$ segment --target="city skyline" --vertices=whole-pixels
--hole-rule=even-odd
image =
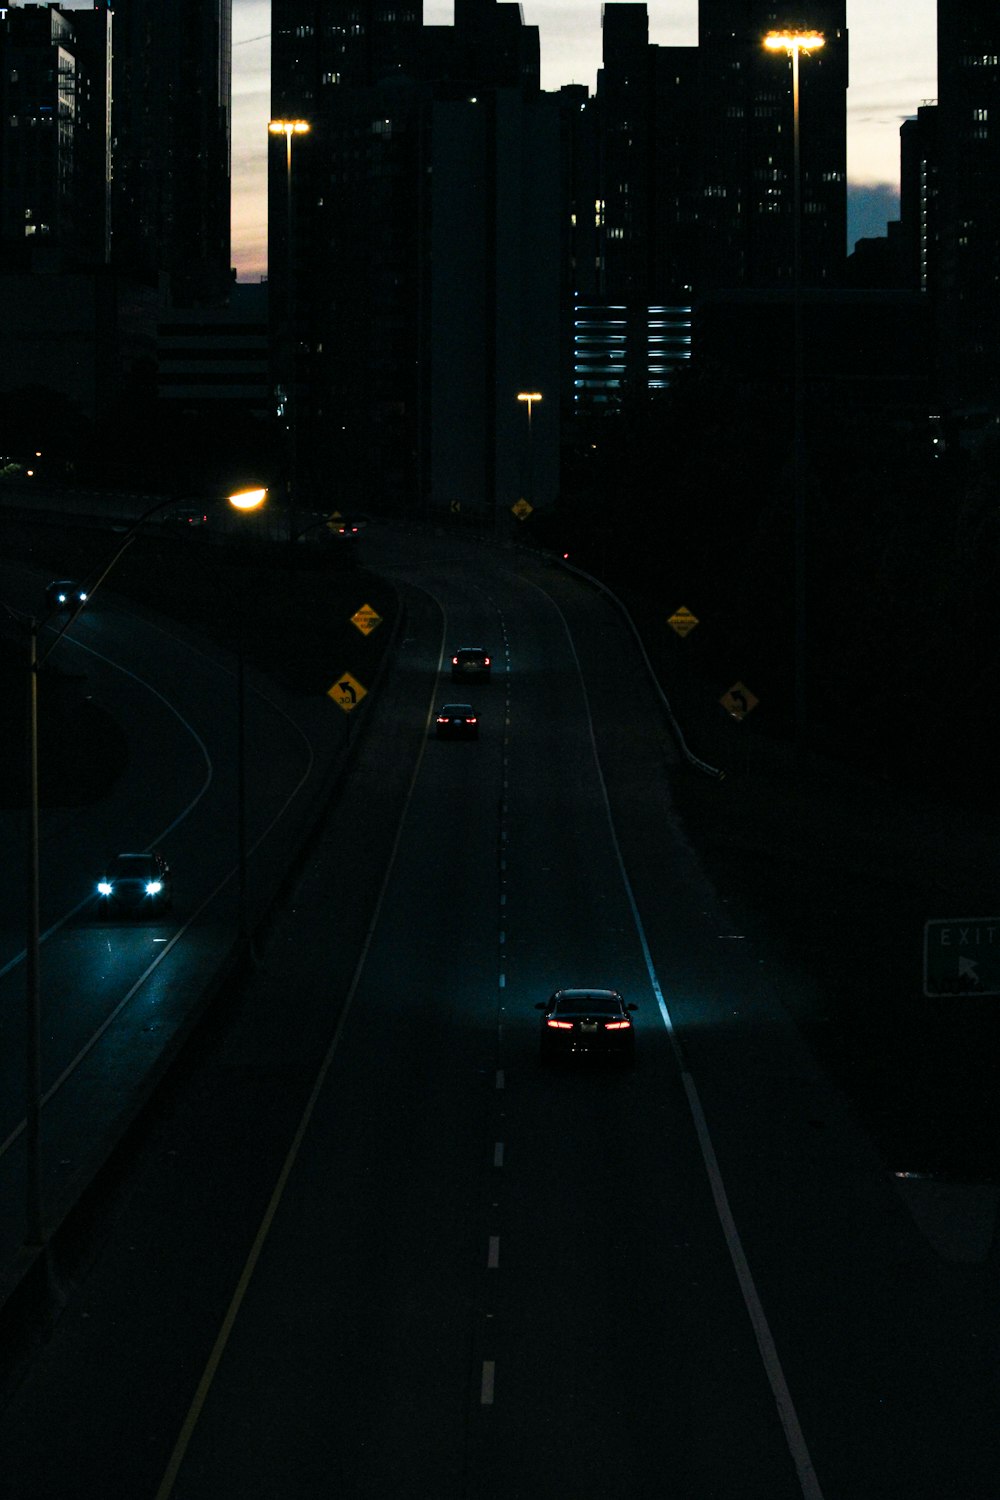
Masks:
[[[904,119],[915,114],[919,105],[936,96],[936,0],[881,0],[877,7],[847,0],[851,79],[848,97],[849,238],[885,233],[886,221],[898,213],[899,127]],[[256,281],[267,274],[266,164],[269,106],[270,0],[233,0],[233,107],[232,258],[240,280]],[[601,0],[523,0],[524,21],[540,29],[542,87],[550,91],[573,82],[585,84],[593,94],[602,57]],[[650,42],[659,45],[695,45],[697,37],[698,0],[649,0]],[[444,26],[453,20],[453,0],[424,0],[424,23]]]

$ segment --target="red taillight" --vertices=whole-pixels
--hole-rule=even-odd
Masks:
[[[631,1026],[631,1022],[628,1018],[623,1020],[609,1021],[605,1023],[605,1029],[612,1030],[616,1030],[629,1029]]]
[[[492,660],[487,656],[484,660],[484,666],[490,666]]]
[[[551,1018],[546,1018],[546,1026],[556,1029],[573,1029],[573,1023],[568,1021],[564,1021]]]
[[[443,715],[438,717],[436,722],[439,724],[445,724],[449,722],[449,717]]]
[[[457,655],[452,657],[452,663],[453,665],[457,665],[459,660]]]
[[[477,719],[474,717],[467,717],[464,722],[468,725],[474,725],[477,723]]]

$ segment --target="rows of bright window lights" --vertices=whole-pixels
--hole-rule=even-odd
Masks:
[[[626,368],[626,318],[608,315],[627,311],[623,305],[610,305],[606,308],[578,307],[579,316],[575,321],[574,399],[606,403],[623,387]],[[651,307],[647,309],[645,350],[646,356],[646,386],[653,391],[668,388],[670,377],[682,362],[691,357],[691,306]]]

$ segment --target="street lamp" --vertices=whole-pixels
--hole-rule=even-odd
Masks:
[[[44,652],[39,651],[39,628],[45,623],[32,616],[28,617],[27,772],[29,809],[28,866],[28,916],[25,958],[26,974],[26,1080],[25,1119],[26,1162],[26,1245],[44,1252],[48,1244],[43,1221],[40,1124],[42,1093],[41,1068],[40,924],[39,756],[38,737],[38,679],[43,666],[82,610],[89,603],[141,529],[144,522],[159,511],[176,503],[172,495],[147,508],[129,527],[114,553],[50,642]],[[266,496],[267,490],[254,490],[229,496],[230,502],[242,509],[256,508]],[[240,694],[242,715],[242,643],[240,653]]]
[[[248,937],[247,903],[246,852],[245,660],[244,637],[245,603],[246,586],[245,577],[241,576],[238,587],[237,677],[237,815],[238,869],[238,932],[241,945]],[[244,513],[258,509],[265,501],[268,492],[264,487],[237,492],[228,496],[228,503],[235,509]]]
[[[175,501],[171,496],[146,509],[130,527],[108,563],[61,626],[44,652],[39,653],[39,630],[43,622],[32,616],[28,618],[27,773],[29,808],[28,852],[28,919],[25,957],[26,975],[26,1096],[25,1105],[26,1173],[26,1245],[44,1251],[46,1244],[42,1210],[40,1130],[41,1098],[40,903],[38,708],[38,679],[45,662],[132,541],[146,519]]]
[[[275,118],[269,121],[268,130],[271,135],[284,135],[286,143],[286,329],[287,344],[285,372],[289,387],[288,394],[289,470],[287,483],[289,511],[289,538],[295,533],[294,516],[297,479],[297,353],[293,233],[292,148],[293,137],[309,133],[311,126],[307,120]]]
[[[801,194],[799,58],[825,46],[825,35],[816,31],[770,31],[762,40],[766,50],[786,53],[791,60],[793,90],[793,501],[794,523],[794,731],[796,750],[801,753],[804,746],[806,719],[806,523],[803,487],[804,450],[803,399],[804,394],[801,292]]]
[[[527,499],[529,504],[533,504],[533,459],[532,436],[532,414],[533,404],[542,400],[542,393],[535,391],[519,391],[517,395],[517,400],[527,405],[527,422],[528,472]]]

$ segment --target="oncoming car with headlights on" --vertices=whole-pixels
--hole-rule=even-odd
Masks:
[[[103,913],[117,912],[139,916],[151,915],[172,906],[172,884],[170,868],[162,855],[154,851],[145,853],[122,853],[109,860],[97,884],[98,910]]]
[[[46,601],[49,609],[71,613],[86,602],[89,594],[77,581],[64,579],[51,582],[46,589]]]
[[[543,1063],[565,1060],[617,1062],[627,1066],[635,1061],[635,1034],[630,1012],[634,1012],[638,1006],[626,1002],[618,990],[567,988],[554,992],[547,1002],[539,1002],[535,1007],[541,1011],[540,1056]]]

